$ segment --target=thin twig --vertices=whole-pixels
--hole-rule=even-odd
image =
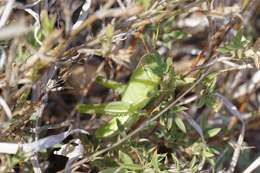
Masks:
[[[260,166],[260,157],[259,157],[251,164],[250,165],[243,173],[249,173],[253,172],[256,168]]]
[[[242,127],[240,134],[237,141],[237,144],[234,151],[231,162],[229,168],[226,172],[227,173],[233,173],[238,161],[239,157],[243,142],[245,133],[245,123],[240,112],[238,110],[235,105],[232,104],[227,98],[222,95],[218,93],[215,93],[215,95],[221,99],[228,111],[234,115],[241,121]]]
[[[85,2],[82,7],[80,14],[80,17],[79,15],[78,19],[74,25],[73,24],[72,30],[74,30],[83,23],[83,22],[87,16],[89,12],[88,12],[91,5],[92,0],[85,0]]]

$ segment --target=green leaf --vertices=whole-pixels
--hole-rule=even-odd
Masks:
[[[208,138],[209,137],[213,137],[217,135],[221,130],[221,128],[213,128],[215,129],[211,129],[207,131]]]
[[[236,35],[233,41],[234,47],[239,48],[242,46],[242,41],[243,33],[241,29]]]
[[[160,172],[159,165],[158,156],[157,151],[155,151],[152,157],[151,164],[155,170],[156,172]]]
[[[195,80],[195,78],[189,77],[185,77],[185,78],[178,76],[176,76],[176,81],[175,79],[176,87],[180,87],[185,85],[192,84]]]
[[[106,33],[106,37],[110,42],[114,34],[114,26],[112,24],[108,24],[108,26],[106,28],[105,35]]]
[[[125,173],[128,171],[120,167],[114,167],[112,168],[108,168],[101,171],[98,173]]]
[[[145,9],[148,9],[149,8],[151,4],[151,0],[137,0],[137,2],[141,5],[143,5]]]
[[[31,116],[30,117],[30,121],[34,121],[34,122],[39,119],[38,113],[36,111],[34,114],[33,112]]]
[[[168,42],[173,40],[174,39],[180,40],[181,39],[187,38],[188,34],[187,33],[180,30],[175,30],[177,31],[173,31],[168,33],[163,34],[162,38],[164,42]]]
[[[121,166],[121,167],[126,169],[134,171],[138,171],[143,169],[142,165],[134,164],[124,164],[122,165]]]
[[[123,124],[122,124],[118,118],[116,118],[116,121],[117,127],[120,133],[124,132],[125,128]]]
[[[183,121],[180,117],[177,116],[175,119],[175,122],[179,129],[184,133],[186,133],[186,129],[185,125]]]
[[[41,22],[42,30],[44,34],[45,37],[49,35],[54,29],[55,27],[56,17],[54,16],[48,16],[48,12],[45,10],[44,9],[41,13]]]
[[[169,131],[172,127],[173,123],[173,119],[174,118],[171,117],[167,118],[167,122],[166,126]]]
[[[241,52],[245,51],[243,50],[250,41],[250,40],[246,38],[243,34],[243,30],[239,30],[241,31],[238,31],[235,37],[229,42],[224,45],[224,47],[216,49],[220,52],[224,54],[230,53],[233,54],[238,52],[236,51],[243,51]]]
[[[216,165],[215,160],[214,158],[207,158],[207,160],[210,164],[213,169],[212,172],[215,172],[214,169]]]
[[[181,170],[180,169],[180,163],[178,159],[175,155],[174,153],[171,153],[172,158],[175,165],[177,171]]]
[[[193,168],[196,164],[197,163],[197,159],[196,155],[194,156],[193,157],[190,163],[190,168]]]
[[[183,111],[187,110],[187,107],[181,106],[176,106],[172,108],[170,112],[173,114],[176,114]]]
[[[219,155],[220,153],[220,151],[213,147],[209,147],[208,150],[213,153]]]
[[[209,151],[205,150],[203,152],[203,156],[207,158],[209,158],[214,157],[214,153],[213,153],[208,150]]]
[[[211,94],[206,94],[202,96],[202,99],[204,99],[204,104],[209,107],[212,108],[213,108],[214,104],[215,106],[216,101],[215,97]]]
[[[31,55],[27,49],[22,45],[18,45],[16,55],[16,61],[20,63],[24,63]]]
[[[119,159],[125,164],[130,164],[128,165],[133,164],[134,164],[134,163],[130,156],[127,154],[121,151],[119,151]]]
[[[225,47],[221,47],[216,50],[219,52],[225,54],[229,53],[233,50],[232,49]]]
[[[40,46],[41,45],[37,42],[33,31],[29,32],[26,36],[26,39],[30,44],[33,48],[39,48]],[[43,40],[43,38],[44,36],[42,32],[38,32],[36,36],[37,36],[39,40]]]
[[[215,72],[210,74],[203,80],[203,84],[208,88],[206,89],[210,91],[208,92],[213,92],[215,88],[216,83],[218,74],[219,73]]]

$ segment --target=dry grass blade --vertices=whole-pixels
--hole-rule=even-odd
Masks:
[[[248,94],[252,93],[253,91],[257,89],[258,86],[259,88],[260,76],[260,72],[258,69],[258,71],[254,73],[250,81],[247,82],[241,85],[238,89],[234,94],[234,98],[237,98],[245,95]]]
[[[0,104],[5,112],[5,113],[9,120],[10,119],[12,118],[12,113],[8,105],[5,100],[4,100],[2,96],[0,96]]]
[[[75,130],[70,130],[54,135],[48,136],[44,138],[42,138],[34,142],[30,143],[18,144],[20,143],[12,143],[4,142],[6,143],[0,142],[0,153],[13,154],[15,154],[20,150],[26,153],[36,152],[41,150],[49,148],[59,143],[69,136],[70,135],[74,133],[82,133],[87,134],[89,133],[81,129],[73,129]]]
[[[206,142],[204,137],[203,132],[201,128],[198,123],[194,120],[193,119],[190,115],[185,112],[180,113],[182,114],[182,115],[189,123],[197,132],[200,136],[204,144],[206,145]]]
[[[76,145],[74,148],[75,149],[66,155],[69,159],[66,164],[65,169],[65,173],[70,173],[71,171],[71,166],[73,163],[74,162],[79,159],[83,157],[84,152],[84,148],[80,140],[78,139],[75,141]]]
[[[7,56],[5,51],[1,46],[0,48],[1,52],[0,63],[0,71],[3,70],[6,62]]]
[[[36,154],[34,154],[30,159],[30,160],[32,164],[34,173],[42,173],[42,172],[39,162],[38,158]]]
[[[237,143],[235,147],[234,151],[230,165],[229,170],[228,168],[227,173],[233,173],[237,164],[240,154],[242,147],[243,142],[245,133],[245,123],[240,112],[238,110],[235,105],[230,102],[227,98],[222,95],[218,93],[215,94],[215,95],[220,98],[229,112],[235,116],[241,121],[242,125],[241,131],[238,138]]]
[[[27,9],[23,9],[30,14],[35,20],[35,24],[34,24],[36,28],[34,30],[34,36],[37,42],[37,44],[38,42],[40,46],[42,43],[38,37],[39,32],[40,28],[40,22],[39,15],[34,11],[30,9],[26,8]]]
[[[0,28],[0,40],[9,40],[13,38],[21,36],[27,33],[32,30],[32,28],[25,25],[26,24],[20,23],[14,23],[16,24],[11,24],[7,26]]]
[[[257,168],[260,166],[260,157],[258,157],[254,162],[250,164],[250,165],[247,169],[242,172],[244,173],[251,173]]]
[[[83,22],[87,16],[88,15],[88,11],[90,8],[92,0],[85,0],[85,2],[82,7],[79,18],[78,19],[74,25],[73,24],[72,30],[74,30],[83,23]]]
[[[92,23],[98,19],[102,19],[106,17],[122,17],[135,15],[139,13],[143,10],[143,8],[139,6],[133,6],[135,7],[130,7],[126,9],[120,9],[122,8],[114,9],[102,10],[97,12],[93,15],[88,18],[72,32],[71,36],[73,37],[83,30],[84,29],[91,25]]]
[[[15,3],[15,0],[8,0],[3,13],[0,19],[0,28],[2,28],[6,23],[12,11],[14,3]]]

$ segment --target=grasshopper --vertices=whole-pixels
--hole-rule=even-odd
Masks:
[[[142,57],[140,62],[135,69],[132,74],[128,83],[124,84],[98,77],[96,81],[103,86],[122,92],[121,101],[117,101],[113,102],[98,104],[80,104],[78,108],[79,112],[84,113],[90,113],[114,115],[112,119],[104,125],[97,129],[96,133],[96,137],[101,138],[110,136],[118,132],[119,128],[119,124],[125,126],[129,126],[138,119],[135,115],[147,106],[148,103],[155,97],[159,90],[159,87],[162,81],[164,76],[167,72],[168,66],[165,60],[157,53],[148,53]]]

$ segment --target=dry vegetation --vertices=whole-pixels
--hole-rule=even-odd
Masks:
[[[223,172],[227,173],[238,172],[259,172],[260,159],[260,96],[259,92],[260,82],[260,38],[260,1],[256,0],[15,0],[1,0],[0,5],[0,126],[0,172],[67,172],[134,173]],[[160,66],[165,72],[161,80],[155,85],[158,90],[147,90],[149,103],[133,110],[116,105],[113,109],[116,115],[103,107],[97,110],[99,105],[105,106],[114,101],[124,100],[127,90],[117,81],[128,85],[133,84],[134,73],[138,67],[146,73],[142,63],[142,57],[150,53],[159,53],[162,61],[167,63],[167,68]],[[96,131],[112,118],[116,121],[116,133],[106,137],[98,136]],[[139,86],[127,93],[135,97],[146,91]],[[120,123],[119,117],[126,116],[135,117],[133,122],[125,124]],[[116,91],[104,87],[104,81],[116,87]],[[90,111],[90,107],[95,103],[97,107]],[[143,86],[149,87],[149,82]]]

